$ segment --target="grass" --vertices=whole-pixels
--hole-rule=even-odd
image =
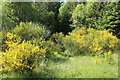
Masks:
[[[105,62],[93,64],[95,63],[93,62],[95,59],[99,59],[96,57],[88,56],[77,56],[73,57],[69,58],[70,59],[63,62],[55,62],[51,60],[52,61],[47,62],[47,65],[43,65],[45,64],[41,65],[44,67],[39,67],[35,68],[34,72],[31,74],[31,78],[118,78],[118,65],[117,63],[112,65],[112,64],[105,63]],[[4,74],[3,77],[7,77],[10,76],[8,77],[21,78],[25,78],[25,75],[13,74],[9,75],[11,74]],[[99,58],[100,59],[102,60],[102,58]],[[27,75],[28,77],[28,74]]]

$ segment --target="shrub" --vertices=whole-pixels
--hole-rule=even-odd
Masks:
[[[33,40],[30,40],[31,43],[35,45],[38,45],[39,47],[46,48],[47,53],[46,56],[47,59],[56,59],[60,56],[62,56],[61,53],[62,55],[63,49],[62,50],[63,46],[62,45],[57,43],[57,44],[54,42],[50,40],[46,41],[39,39],[34,38]]]
[[[78,54],[80,49],[78,44],[76,44],[72,37],[68,36],[67,36],[63,38],[63,45],[65,49],[66,50],[70,52],[71,54],[70,55],[72,56],[76,54],[77,52]]]
[[[18,25],[14,28],[13,33],[21,37],[22,40],[30,40],[34,37],[37,38],[42,37],[46,37],[51,33],[45,29],[44,29],[38,25],[36,24],[32,24],[32,22],[27,22],[25,23],[21,22],[20,25]],[[46,34],[46,32],[47,32],[47,33]]]
[[[29,71],[29,70],[32,71],[35,66],[35,65],[39,59],[43,58],[45,57],[46,49],[47,48],[43,48],[36,45],[31,44],[29,41],[22,41],[20,37],[12,33],[8,32],[9,33],[6,33],[3,41],[4,43],[2,47],[3,47],[4,51],[0,52],[1,57],[2,59],[1,64],[2,62],[2,69],[3,67],[2,71],[14,71],[23,73]]]
[[[64,36],[62,32],[61,33],[57,33],[53,34],[52,35],[50,39],[52,41],[56,43],[57,44],[61,44],[62,43],[62,39]]]
[[[27,42],[24,41],[20,44],[12,44],[12,48],[11,46],[8,50],[5,51],[7,52],[2,52],[0,53],[2,56],[2,62],[1,60],[2,64],[2,71],[14,71],[22,73],[24,73],[28,71],[32,71],[34,69],[35,65],[39,59],[43,58],[46,52],[46,49],[40,48],[37,46],[35,46]]]
[[[107,32],[109,31],[103,30],[105,31],[98,31],[99,35],[99,36],[94,39],[93,38],[92,46],[91,47],[92,51],[96,52],[100,50],[107,51],[107,53],[110,49],[112,51],[118,49],[119,49],[119,43],[120,39],[117,39],[117,37],[112,35],[112,33]]]
[[[89,42],[86,43],[85,40],[87,40],[87,39],[85,39],[86,36],[83,35],[86,35],[88,33],[85,31],[86,29],[85,28],[81,28],[81,29],[77,28],[73,32],[69,33],[70,34],[65,36],[63,39],[63,43],[66,50],[69,50],[71,52],[71,55],[78,55],[79,54],[89,53],[88,46],[87,46],[88,44],[87,43],[89,43]],[[88,39],[89,39],[89,38]]]
[[[60,56],[64,50],[63,44],[62,43],[62,39],[64,35],[61,33],[54,33],[56,34],[52,34],[51,38],[50,36],[50,41],[47,41],[48,47],[47,45],[48,49],[48,53],[49,51],[48,57],[55,58],[58,56]]]
[[[117,36],[113,36],[112,33],[107,32],[109,31],[103,30],[104,31],[96,30],[91,28],[85,29],[87,28],[76,28],[73,32],[69,33],[69,36],[68,34],[65,38],[64,36],[63,42],[64,42],[65,49],[69,50],[69,51],[73,53],[71,54],[81,54],[79,53],[83,54],[85,53],[92,54],[90,53],[98,54],[96,53],[103,54],[104,52],[108,52],[109,50],[113,51],[117,49],[119,49],[119,42],[120,40],[115,37]]]
[[[113,52],[113,51],[104,52],[102,55],[96,55],[97,58],[94,60],[93,61],[94,64],[99,63],[104,63],[102,62],[107,63],[113,65],[114,64],[118,64],[118,58],[119,50],[117,50]]]
[[[53,33],[49,40],[45,41],[43,41],[45,40],[41,41],[41,44],[40,41],[41,40],[36,39],[32,40],[35,41],[32,43],[40,44],[39,45],[41,47],[46,48],[47,51],[46,58],[51,59],[55,59],[62,58],[64,55],[63,51],[64,53],[64,48],[62,43],[62,39],[64,35],[61,33],[55,33],[54,35]],[[36,42],[37,42],[38,43],[36,43]]]
[[[5,33],[7,32],[3,32],[2,41],[2,51],[4,51],[8,49],[13,46],[15,45],[13,44],[17,44],[21,42],[21,41],[20,37],[12,33],[9,32]]]
[[[113,54],[113,52],[111,51],[107,51],[109,52],[105,52],[103,55],[104,58],[104,62],[106,62],[110,64],[114,64],[115,63],[119,61],[117,61],[118,57],[117,58],[118,55],[117,54]]]
[[[52,44],[49,50],[51,55],[53,55],[53,57],[58,58],[64,59],[68,57],[73,56],[73,55],[69,53],[72,51],[75,51],[75,49],[73,50],[72,46],[74,47],[76,47],[72,45],[72,41],[73,40],[68,40],[68,38],[66,39],[64,39],[64,34],[62,33],[56,33],[52,35],[50,39],[50,40],[52,43]],[[71,47],[69,50],[67,47],[67,46]],[[68,43],[68,45],[66,44],[66,46],[63,44],[67,43]],[[77,49],[79,48],[77,47],[75,48]],[[70,45],[69,46],[69,44],[70,44]],[[70,51],[70,49],[71,49],[71,50]]]

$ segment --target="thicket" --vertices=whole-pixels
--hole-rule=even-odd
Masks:
[[[96,54],[94,55],[99,54],[97,55],[104,54],[106,52],[118,50],[119,48],[119,44],[120,40],[118,39],[117,38],[117,37],[112,35],[112,33],[110,33],[106,30],[96,30],[92,28],[87,28],[89,29],[83,28],[75,28],[77,29],[73,30],[74,31],[68,34],[70,35],[65,35],[67,36],[63,37],[63,41],[65,48],[71,52],[71,54],[92,54],[92,55]]]
[[[113,3],[114,2],[108,3],[97,2],[85,3],[57,3],[59,2],[46,3],[38,2],[32,3],[7,2],[2,4],[2,20],[3,18],[2,27],[3,27],[1,33],[3,34],[2,37],[2,52],[0,52],[2,60],[1,62],[2,64],[2,68],[1,70],[5,72],[9,71],[13,71],[22,73],[26,73],[30,71],[33,71],[37,64],[41,63],[41,59],[46,61],[50,59],[54,60],[63,59],[67,59],[72,56],[85,55],[97,56],[101,56],[106,60],[103,60],[109,63],[110,63],[110,59],[112,59],[114,54],[118,54],[115,52],[118,51],[119,53],[120,45],[120,30],[119,26],[120,20],[119,2]]]
[[[76,8],[74,10],[72,14],[71,21],[74,22],[70,25],[73,27],[85,27],[90,28],[88,27],[93,28],[103,30],[105,29],[113,33],[113,35],[116,35],[119,39],[120,34],[120,30],[119,32],[120,28],[118,27],[120,23],[119,17],[120,18],[119,14],[120,14],[119,8],[120,2],[114,2],[108,3],[104,2],[106,3],[100,2],[89,2],[91,3],[82,4],[78,4]]]

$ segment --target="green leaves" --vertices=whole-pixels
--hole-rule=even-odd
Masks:
[[[77,5],[77,6],[73,12],[72,15],[71,19],[73,23],[72,24],[71,26],[74,27],[90,27],[95,28],[96,26],[96,22],[101,15],[102,11],[102,9],[100,8],[102,8],[104,4],[99,2],[98,3],[92,2],[84,4],[82,4],[82,3]]]
[[[40,23],[46,26],[46,28],[52,31],[53,32],[55,32],[56,29],[58,24],[57,16],[58,14],[58,10],[60,6],[60,3],[56,2],[36,2],[32,5],[34,5],[35,9],[37,12],[37,18]]]
[[[97,28],[105,29],[110,30],[108,31],[113,32],[113,34],[117,36],[119,39],[120,37],[120,26],[119,28],[120,22],[120,15],[119,17],[120,12],[120,10],[119,12],[120,6],[119,7],[120,3],[114,2],[113,2],[109,3],[109,4],[105,6],[104,14],[98,21],[97,27],[98,26],[102,26]]]
[[[43,38],[46,38],[50,33],[48,30],[44,29],[40,26],[36,24],[36,25],[31,22],[27,22],[25,23],[21,22],[20,25],[16,26],[13,30],[13,34],[14,33],[19,36],[22,38],[20,39],[27,40],[31,40],[33,38],[41,38],[39,37]]]
[[[9,2],[6,2],[2,3],[2,24],[3,30],[6,29],[10,29],[15,27],[16,25],[17,23],[18,25],[19,17],[18,19],[16,15],[15,17],[14,11],[16,10],[12,9],[12,8],[14,5]]]
[[[120,21],[120,15],[119,17],[120,11],[119,12],[120,7],[120,3],[114,2],[107,3],[97,2],[92,2],[90,3],[82,4],[82,3],[77,5],[77,6],[73,12],[72,15],[71,19],[73,23],[72,24],[71,26],[76,28],[77,27],[88,27],[86,28],[90,27],[98,29],[105,29],[109,30],[108,29],[115,35],[119,38],[120,36],[120,27],[119,29]]]
[[[70,19],[72,15],[72,13],[77,4],[78,3],[73,2],[75,3],[71,3],[70,2],[63,4],[59,9],[59,16],[58,14],[59,20],[59,28],[61,28],[57,31],[61,31],[65,33],[66,33],[70,31],[70,26],[69,26],[71,23]]]

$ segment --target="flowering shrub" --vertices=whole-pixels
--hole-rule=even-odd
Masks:
[[[77,52],[77,54],[82,53],[83,55],[83,53],[98,54],[96,53],[103,54],[104,52],[108,52],[109,50],[113,51],[117,49],[119,49],[119,47],[120,39],[117,39],[117,37],[112,35],[112,34],[105,30],[102,31],[93,29],[91,28],[85,29],[87,28],[78,28],[76,29],[68,35],[67,36],[63,38],[64,45],[66,49],[71,50],[70,52],[74,51],[76,55]]]
[[[36,25],[31,22],[28,22],[24,23],[22,22],[14,28],[12,32],[17,35],[20,36],[21,39],[26,40],[31,40],[31,38],[35,37],[36,38],[43,37],[47,37],[50,32],[49,32],[38,25],[36,23]]]
[[[45,57],[46,49],[47,48],[38,48],[40,47],[36,45],[36,46],[32,44],[28,41],[25,41],[27,42],[21,40],[21,38],[16,35],[9,32],[7,33],[6,34],[6,38],[5,36],[3,41],[5,46],[3,46],[4,50],[5,51],[0,52],[2,59],[1,64],[2,62],[2,67],[3,67],[2,71],[15,71],[23,73],[24,72],[28,72],[26,71],[31,70],[35,67],[35,63],[40,59]]]
[[[90,43],[90,38],[87,38],[86,33],[87,35],[86,29],[85,28],[81,28],[81,29],[78,28],[76,29],[72,32],[68,34],[70,35],[68,35],[63,38],[63,42],[65,49],[69,50],[73,55],[76,55],[85,53],[89,53],[89,49],[87,48],[90,46],[88,46]]]
[[[4,31],[2,39],[2,51],[4,51],[8,49],[10,48],[8,47],[11,47],[21,42],[21,38],[18,36],[12,33],[9,32],[5,33]]]
[[[62,42],[62,38],[64,37],[63,33],[53,33],[55,34],[51,34],[53,35],[51,36],[49,41],[45,42],[47,43],[43,45],[46,45],[47,44],[46,48],[47,46],[48,48],[48,50],[49,54],[47,56],[51,58],[57,58],[58,56],[62,56],[62,51],[63,53],[64,49]]]
[[[99,34],[99,36],[94,39],[93,38],[92,46],[91,47],[92,51],[96,52],[100,50],[103,50],[108,52],[110,50],[114,50],[119,49],[119,45],[120,41],[119,43],[120,39],[117,39],[117,37],[112,35],[112,34],[104,30],[105,31],[97,31]]]
[[[63,45],[65,49],[71,53],[70,55],[73,56],[77,54],[78,53],[80,53],[80,49],[78,44],[74,41],[72,37],[68,36],[67,36],[63,38]]]
[[[104,30],[103,31],[97,30],[91,28],[85,29],[87,28],[77,28],[72,32],[65,36],[61,33],[57,33],[53,34],[50,38],[51,39],[47,41],[38,35],[40,37],[38,37],[31,35],[31,39],[27,41],[21,39],[21,35],[19,38],[19,35],[20,33],[16,35],[17,31],[15,34],[8,32],[6,33],[3,39],[3,51],[1,52],[0,53],[2,56],[2,62],[1,60],[2,66],[2,71],[15,71],[23,73],[29,71],[33,70],[37,61],[45,57],[45,56],[48,58],[53,58],[53,59],[66,57],[82,54],[84,54],[101,55],[104,57],[104,61],[111,63],[111,61],[109,60],[113,59],[113,52],[120,48],[119,43],[120,43],[120,39],[118,39],[110,33],[108,31]],[[99,60],[95,60],[94,63],[94,64],[103,62]],[[24,23],[20,23],[23,24],[24,26]],[[17,26],[16,30],[18,28]],[[16,31],[15,28],[14,30]],[[30,37],[29,34],[28,36]],[[27,39],[26,36],[25,38]],[[20,32],[22,32],[21,30]],[[23,38],[23,35],[22,36]],[[48,54],[45,54],[46,53]]]
[[[15,71],[23,73],[29,71],[27,70],[31,70],[35,67],[35,63],[41,58],[45,57],[46,49],[40,48],[37,46],[35,46],[27,42],[24,41],[20,44],[13,44],[15,45],[11,47],[7,50],[5,51],[7,52],[1,52],[0,54],[2,54],[2,62],[1,60],[2,64],[2,68],[3,67],[2,71]]]
[[[112,51],[107,51],[109,52],[105,52],[102,56],[105,58],[103,58],[104,62],[106,62],[110,64],[113,64],[117,62],[118,64],[118,55],[120,52],[114,52],[114,55]]]
[[[117,64],[118,62],[118,55],[120,52],[116,51],[115,52],[109,51],[108,52],[104,52],[102,55],[96,55],[96,59],[93,60],[93,64],[97,64],[101,63],[105,62],[103,63],[113,64]]]

